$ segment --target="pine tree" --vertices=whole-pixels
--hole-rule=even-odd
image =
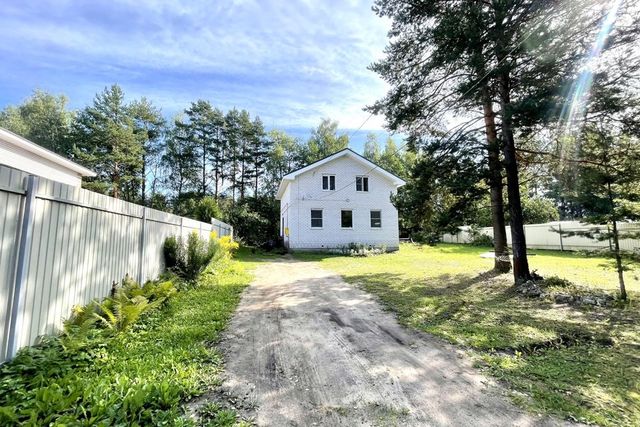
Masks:
[[[156,194],[158,181],[158,170],[161,160],[161,153],[163,149],[165,128],[166,124],[159,108],[155,107],[150,101],[143,97],[142,99],[132,102],[129,108],[134,121],[134,134],[143,148],[143,152],[141,176],[141,188],[140,197],[142,204],[146,205],[148,200],[147,193],[147,183],[151,181],[151,195]]]
[[[141,183],[141,172],[143,165],[143,148],[142,144],[135,134],[135,124],[129,108],[125,103],[123,90],[116,84],[96,95],[93,104],[81,111],[73,127],[72,137],[75,144],[74,155],[80,162],[97,173],[96,177],[85,184],[89,189],[108,193],[115,197],[133,201],[137,197]]]
[[[193,144],[192,139],[189,134],[189,127],[183,123],[181,116],[174,119],[174,126],[167,133],[166,146],[162,159],[162,163],[167,171],[167,177],[165,185],[172,190],[174,196],[174,200],[178,200],[182,198],[184,194],[196,188],[199,174],[199,157]]]

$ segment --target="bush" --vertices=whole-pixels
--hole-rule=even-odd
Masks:
[[[350,244],[339,249],[342,254],[354,257],[364,257],[383,254],[386,252],[386,246],[382,245],[378,247],[370,245],[366,245],[359,243],[350,243]]]
[[[215,198],[210,196],[206,196],[199,200],[196,207],[196,219],[203,222],[210,223],[212,218],[221,218],[221,211]]]
[[[493,247],[493,239],[489,236],[481,233],[477,227],[470,227],[468,231],[471,238],[470,244],[473,246],[489,247]]]
[[[230,236],[224,236],[218,239],[216,233],[212,232],[208,241],[199,237],[198,233],[194,232],[189,235],[185,244],[182,239],[172,236],[166,239],[164,244],[165,264],[168,270],[189,281],[194,281],[197,277],[212,260],[219,259],[223,257],[229,258],[234,251],[238,249],[238,243],[233,241]]]

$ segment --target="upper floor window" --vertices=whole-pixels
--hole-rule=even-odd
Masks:
[[[366,176],[357,176],[356,179],[356,191],[361,192],[368,192],[369,190],[368,181],[368,177]]]
[[[323,175],[322,178],[322,189],[325,190],[335,190],[335,175]]]

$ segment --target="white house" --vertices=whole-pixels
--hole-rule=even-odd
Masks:
[[[94,172],[75,163],[22,137],[11,132],[3,128],[0,128],[0,164],[32,174],[66,184],[79,187],[81,185],[82,177],[92,177],[96,175]]]
[[[387,250],[397,250],[399,246],[398,212],[389,199],[405,181],[380,167],[350,149],[345,149],[283,176],[276,198],[280,201],[280,230],[286,247],[295,250],[327,250],[343,248],[351,243],[363,244],[380,247],[385,246]]]

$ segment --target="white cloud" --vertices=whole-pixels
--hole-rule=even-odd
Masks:
[[[59,86],[64,86],[64,72],[69,75],[68,86],[59,90],[84,99],[75,102],[86,103],[105,83],[118,82],[132,95],[145,95],[169,111],[183,108],[191,100],[208,97],[215,105],[245,108],[269,121],[290,125],[311,126],[325,116],[338,119],[343,127],[358,127],[368,115],[361,108],[381,97],[386,91],[386,85],[365,67],[382,55],[389,22],[374,15],[368,1],[301,1],[297,2],[236,0],[232,2],[195,1],[187,2],[136,0],[120,0],[113,2],[42,2],[7,4],[0,20],[0,35],[4,41],[0,50],[6,58],[20,56],[21,67],[30,67],[26,84],[43,87],[54,73]],[[379,118],[372,118],[366,125],[378,128],[383,125]],[[21,84],[17,77],[12,84]],[[80,88],[90,93],[78,93]]]

